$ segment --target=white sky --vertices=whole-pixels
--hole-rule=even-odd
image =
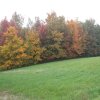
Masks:
[[[99,13],[100,7],[100,0],[0,0],[0,20],[4,18],[6,15],[8,19],[10,19],[12,15],[15,11],[23,16],[27,19],[29,16],[33,21],[35,17],[35,16],[39,16],[40,18],[45,19],[47,15],[48,12],[54,11],[58,14],[56,15],[64,15],[66,19],[72,19],[70,18],[74,19],[78,18],[79,20],[84,21],[84,20],[89,18],[93,18],[97,21],[96,22],[100,24],[100,11]]]

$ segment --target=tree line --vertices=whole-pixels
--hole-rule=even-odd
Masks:
[[[95,20],[93,19],[85,20],[87,21],[83,22],[76,20],[68,20],[66,21],[64,16],[56,16],[58,15],[54,12],[50,13],[47,14],[47,17],[44,22],[42,19],[41,21],[39,17],[37,17],[35,18],[35,22],[33,22],[29,17],[27,25],[24,27],[23,28],[24,19],[21,15],[15,12],[12,16],[11,20],[9,22],[6,17],[4,19],[0,21],[0,70],[10,69],[12,68],[25,66],[42,62],[54,61],[55,60],[65,59],[81,57],[95,56],[99,56],[100,54],[100,26],[99,24],[95,24]]]

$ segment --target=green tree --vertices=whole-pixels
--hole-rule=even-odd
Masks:
[[[9,22],[12,22],[15,26],[18,31],[18,35],[24,38],[24,35],[22,27],[23,28],[24,19],[21,15],[16,12],[12,15],[11,21]]]
[[[46,42],[44,46],[45,46],[46,49],[44,53],[44,59],[47,60],[52,60],[60,58],[65,58],[66,56],[65,46],[64,48],[65,45],[64,40],[64,34],[56,31],[52,32],[52,33],[47,35],[46,39],[45,43]]]
[[[86,54],[84,55],[89,56],[97,55],[97,51],[99,51],[96,49],[99,49],[98,41],[97,36],[98,33],[96,28],[95,21],[96,20],[91,19],[90,20],[86,20],[83,24],[83,28],[85,33],[84,36],[84,42],[85,46],[84,44],[85,48],[85,52]],[[96,35],[96,33],[97,33],[97,34]]]
[[[56,31],[61,33],[63,33],[61,32],[66,33],[67,29],[66,30],[65,18],[62,16],[57,16],[55,12],[52,12],[50,15],[49,13],[46,19],[47,27],[47,33],[51,33],[52,31]]]

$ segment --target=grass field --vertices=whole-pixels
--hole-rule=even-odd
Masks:
[[[0,100],[43,100],[100,100],[100,57],[93,57],[91,58],[85,58],[66,60],[53,62],[42,64],[35,65],[27,67],[16,69],[11,70],[2,72],[0,72]],[[9,99],[4,99],[7,98]]]

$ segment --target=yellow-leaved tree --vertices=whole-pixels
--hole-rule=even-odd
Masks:
[[[41,61],[43,59],[41,57],[44,50],[45,49],[41,47],[41,43],[39,38],[39,34],[33,30],[30,30],[27,34],[27,46],[28,44],[27,54],[30,58],[29,63],[37,63]]]

